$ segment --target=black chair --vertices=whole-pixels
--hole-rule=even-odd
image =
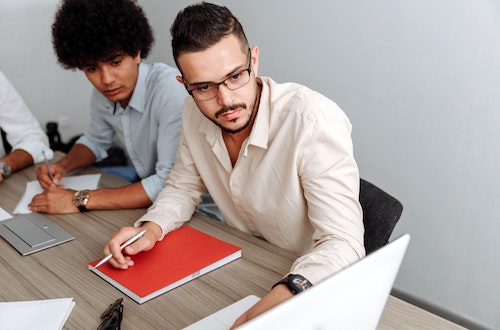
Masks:
[[[360,193],[359,200],[363,210],[363,220],[365,228],[364,238],[364,242],[367,255],[372,252],[382,247],[387,244],[391,234],[401,215],[403,210],[403,205],[395,198],[373,184],[363,179],[360,179]]]

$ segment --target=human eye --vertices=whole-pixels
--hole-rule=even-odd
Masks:
[[[84,68],[83,66],[83,71],[87,73],[92,73],[96,71],[98,69],[94,66],[85,66]]]
[[[114,60],[109,63],[113,66],[117,66],[121,64],[122,60],[120,59],[118,60]]]
[[[211,84],[206,84],[201,86],[200,86],[194,89],[198,93],[206,93],[210,91],[213,87],[215,85]]]
[[[239,80],[242,76],[243,71],[241,72],[237,72],[239,73],[234,74],[228,78],[232,81],[235,81]]]

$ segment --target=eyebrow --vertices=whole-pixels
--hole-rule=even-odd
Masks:
[[[232,75],[240,71],[244,70],[246,69],[242,69],[242,65],[240,65],[227,74],[226,74],[225,78],[220,81],[223,81],[228,78]],[[195,82],[191,83],[189,82],[187,83],[191,86],[197,86],[209,84],[215,84],[215,82],[213,81],[207,81],[205,82]]]

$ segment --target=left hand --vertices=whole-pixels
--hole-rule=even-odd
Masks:
[[[37,212],[53,214],[59,214],[78,213],[79,211],[77,207],[73,203],[73,198],[76,191],[70,189],[66,189],[60,186],[50,186],[43,192],[39,194],[34,196],[30,204],[29,205],[29,209],[34,212]]]
[[[266,295],[235,321],[231,328],[232,329],[237,327],[255,317],[261,314],[269,309],[290,298],[293,296],[292,292],[288,289],[286,285],[280,284],[275,287]]]

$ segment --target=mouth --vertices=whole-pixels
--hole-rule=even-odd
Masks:
[[[226,120],[229,121],[231,121],[237,118],[242,110],[240,109],[236,109],[238,110],[231,110],[227,111],[220,115]]]
[[[115,89],[110,89],[105,91],[105,94],[109,97],[113,97],[119,94],[121,89],[119,88],[113,88]]]
[[[225,120],[229,120],[229,121],[233,120],[238,117],[241,112],[245,109],[246,109],[246,105],[244,104],[237,104],[239,105],[228,106],[230,107],[225,107],[221,109],[215,113],[215,118],[218,119],[222,116]]]

